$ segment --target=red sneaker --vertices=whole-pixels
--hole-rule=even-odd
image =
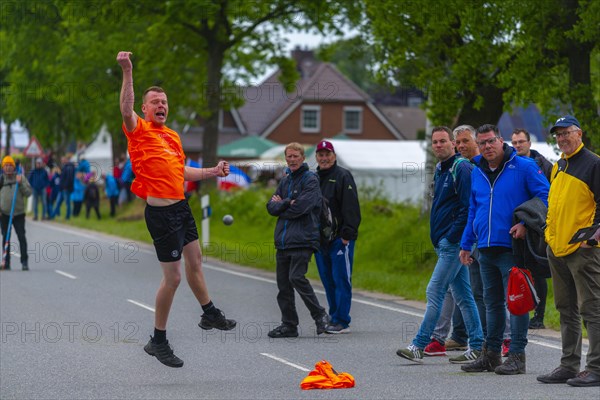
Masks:
[[[511,341],[511,339],[504,339],[502,345],[501,351],[502,357],[507,357],[509,352]]]
[[[423,351],[425,355],[430,356],[445,356],[446,354],[446,350],[445,346],[435,339],[431,339],[433,340],[425,347],[424,351]]]

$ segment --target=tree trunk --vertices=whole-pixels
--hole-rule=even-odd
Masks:
[[[5,121],[6,125],[6,132],[5,151],[5,155],[7,156],[11,154],[11,147],[10,145],[11,141],[12,131],[11,127],[12,123],[11,121]]]
[[[479,86],[475,93],[481,95],[484,99],[484,103],[482,109],[476,109],[474,105],[477,97],[473,94],[465,104],[458,116],[456,126],[466,124],[473,126],[475,129],[484,124],[490,124],[497,125],[499,120],[503,113],[504,102],[502,97],[505,90],[489,85]]]
[[[209,50],[209,55],[207,59],[207,76],[208,80],[205,86],[205,94],[207,97],[207,104],[208,114],[205,120],[204,131],[202,141],[202,167],[214,167],[217,163],[217,153],[219,129],[219,114],[221,107],[222,85],[222,72],[225,49],[215,41]],[[216,184],[216,180],[210,179],[203,182],[203,188],[214,188]]]
[[[574,116],[578,119],[584,132],[583,139],[586,147],[593,151],[600,146],[600,119],[597,112],[598,107],[595,101],[592,90],[591,73],[591,58],[592,46],[568,40],[566,49],[569,62],[569,97]],[[594,138],[590,137],[595,134]]]

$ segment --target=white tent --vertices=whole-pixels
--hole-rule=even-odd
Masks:
[[[427,146],[425,141],[391,141],[337,140],[330,140],[335,148],[338,164],[350,170],[354,177],[360,191],[370,190],[378,192],[385,197],[395,202],[407,202],[416,203],[420,202],[425,194],[426,174],[433,171],[425,171]],[[559,158],[553,147],[545,143],[535,142],[531,146],[553,163]],[[307,157],[307,161],[313,170],[317,167],[313,150]]]
[[[112,155],[112,138],[105,126],[103,126],[94,140],[80,155],[80,159],[84,158],[89,161],[93,171],[97,171],[99,176],[103,173],[112,174],[114,163]]]
[[[417,203],[423,198],[425,185],[425,151],[426,147],[424,141],[392,141],[370,140],[338,140],[332,139],[331,141],[335,149],[338,164],[350,170],[360,191],[374,191],[395,202],[406,202]],[[313,150],[306,158],[312,170],[317,167]]]

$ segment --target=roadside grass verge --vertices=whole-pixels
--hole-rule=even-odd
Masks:
[[[411,300],[426,301],[425,291],[437,258],[429,238],[429,225],[428,216],[421,216],[418,208],[411,205],[391,203],[380,198],[362,198],[361,203],[362,220],[359,231],[359,239],[356,243],[353,276],[353,288],[395,295]],[[226,193],[215,191],[210,193],[211,210],[209,243],[203,247],[204,255],[226,262],[259,268],[271,271],[275,271],[275,251],[273,243],[273,235],[276,219],[266,212],[266,204],[274,189],[254,188],[253,189]],[[92,212],[90,219],[85,219],[85,207],[80,216],[66,221],[60,216],[55,221],[97,231],[152,244],[144,219],[144,202],[138,199],[119,207],[115,218],[109,217],[108,199],[102,199],[101,206],[102,219],[98,221]],[[559,316],[554,306],[552,282],[548,280],[548,292],[545,321],[547,328],[559,329]],[[196,221],[200,237],[202,216],[199,197],[195,195],[189,199]],[[313,280],[320,280],[313,257],[309,266],[308,277]],[[222,217],[227,214],[234,216],[234,223],[229,226],[222,224]]]

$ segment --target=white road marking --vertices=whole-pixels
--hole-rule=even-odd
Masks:
[[[74,280],[78,278],[77,277],[73,275],[60,270],[55,270],[56,273],[62,275],[66,277]]]
[[[416,312],[378,303],[371,301],[353,298],[352,301],[358,303],[382,309],[422,318],[424,317],[424,313]],[[259,281],[276,284],[276,281],[271,279],[254,276],[249,274],[236,271],[232,271],[227,269],[206,264],[203,264],[203,267],[209,269]],[[534,339],[529,339],[528,342],[545,347],[555,349],[562,350],[561,346],[547,341]],[[324,291],[315,289],[315,293],[325,294]],[[271,356],[266,354],[262,355]]]
[[[127,301],[135,305],[150,311],[155,313],[155,309],[145,304],[131,299],[127,299]]]
[[[528,343],[531,343],[554,349],[561,350],[563,350],[562,349],[561,345],[558,345],[550,343],[545,341],[534,339],[528,339]]]
[[[269,283],[276,284],[276,280],[260,277],[255,276],[245,273],[236,271],[232,271],[224,268],[212,266],[213,265],[204,264],[203,267],[204,268],[226,273],[233,275],[255,280]],[[357,299],[352,299],[352,301],[358,303],[375,307],[391,311],[397,312],[422,318],[424,314],[403,309],[386,305],[379,304],[374,302],[365,300]],[[325,294],[324,290],[314,289],[315,293]]]
[[[300,370],[306,372],[310,372],[310,370],[304,367],[297,364],[295,364],[284,359],[280,358],[268,353],[261,353],[259,354],[284,364]]]
[[[425,314],[399,308],[377,303],[371,301],[358,299],[352,299],[353,302],[391,311],[422,318]],[[246,273],[234,271],[204,263],[203,266],[204,268],[254,280],[269,283],[276,284],[276,280],[256,276]],[[528,342],[549,348],[562,350],[561,346],[550,342],[534,339],[529,339]],[[131,303],[150,311],[155,312],[154,308],[139,302],[130,299],[126,299]],[[61,228],[53,225],[51,228],[68,233],[72,233],[72,230]],[[98,240],[98,237],[88,234],[78,232],[78,235],[91,238]],[[138,251],[148,254],[154,255],[154,252],[140,247]],[[56,270],[57,273],[70,277],[72,279],[77,279],[69,274]],[[287,361],[279,359],[265,353],[260,353],[263,355],[287,363]],[[321,290],[315,290],[316,293],[325,294],[325,292]],[[12,252],[10,254],[19,257],[21,256]]]

